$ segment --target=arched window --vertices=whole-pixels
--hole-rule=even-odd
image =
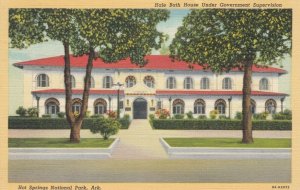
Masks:
[[[219,114],[221,115],[225,115],[226,113],[226,104],[225,100],[221,99],[218,99],[215,103],[215,109],[218,110]]]
[[[177,99],[173,101],[173,114],[184,114],[184,101],[180,99]]]
[[[40,87],[48,87],[49,85],[49,79],[48,75],[44,74],[41,74],[37,76],[37,86]]]
[[[71,84],[72,88],[76,88],[76,81],[74,76],[72,74],[71,77]]]
[[[250,105],[251,113],[254,114],[256,113],[256,103],[252,98],[250,103],[252,103]]]
[[[194,114],[205,114],[205,101],[202,99],[197,99],[194,104]]]
[[[78,98],[76,98],[72,100],[72,112],[75,113],[75,112],[80,113],[82,102],[82,100]]]
[[[105,114],[107,110],[107,103],[104,99],[100,98],[96,100],[95,99],[94,106],[94,114]]]
[[[45,113],[48,114],[54,115],[58,113],[59,111],[59,105],[60,105],[58,100],[55,98],[48,98],[45,102],[45,109],[46,107]]]
[[[170,89],[175,89],[176,87],[176,79],[173,77],[169,77],[167,80],[167,88]]]
[[[200,84],[200,89],[209,89],[209,79],[206,77],[205,77],[201,79]]]
[[[222,84],[222,89],[232,89],[232,80],[229,78],[227,77],[223,79]]]
[[[273,114],[276,113],[276,109],[277,105],[275,100],[273,99],[268,99],[265,104],[265,108],[266,112],[271,113],[269,114]]]
[[[95,88],[95,82],[93,77],[91,76],[90,84],[90,88]]]
[[[269,90],[269,84],[268,79],[264,78],[262,78],[259,83],[259,90]]]
[[[103,88],[112,88],[113,82],[113,80],[111,76],[105,76],[103,79]]]
[[[154,78],[151,76],[146,76],[144,79],[144,84],[149,87],[152,88],[154,88]]]
[[[193,89],[193,82],[192,78],[188,77],[184,79],[184,89]]]
[[[129,87],[133,87],[136,83],[136,78],[133,76],[128,76],[125,81],[126,83],[126,87],[131,88]]]

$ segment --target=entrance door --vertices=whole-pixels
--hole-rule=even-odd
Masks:
[[[142,98],[140,98],[136,99],[133,103],[133,118],[136,119],[147,119],[147,102],[146,100]]]

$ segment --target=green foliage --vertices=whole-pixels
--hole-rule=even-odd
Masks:
[[[128,114],[125,114],[124,117],[121,118],[117,121],[119,121],[121,125],[121,129],[128,129],[131,122],[130,117]]]
[[[188,119],[193,119],[193,112],[192,111],[188,111],[190,112],[186,113]]]
[[[184,118],[184,114],[176,114],[171,118],[174,119],[183,119]]]
[[[259,113],[253,114],[253,119],[256,120],[266,120],[267,116],[268,116],[268,112],[261,112],[263,113]]]
[[[230,118],[225,116],[225,115],[221,115],[220,114],[219,119],[224,120],[224,119],[228,119]]]
[[[27,113],[29,117],[37,117],[38,115],[38,109],[34,107],[29,108],[27,109]]]
[[[16,114],[17,114],[23,117],[26,116],[27,112],[27,111],[23,106],[19,106],[17,110],[16,109]]]
[[[207,116],[205,115],[200,115],[199,114],[198,119],[207,119]]]
[[[90,118],[91,116],[91,111],[86,111],[85,116],[86,118]]]
[[[100,114],[96,114],[94,115],[93,115],[89,118],[97,118],[104,117],[104,116]]]
[[[154,119],[153,122],[153,128],[158,129],[167,129],[190,130],[240,130],[242,129],[242,125],[241,120],[215,120],[207,119],[209,120],[201,119],[194,120],[180,119],[176,120],[164,119],[166,120],[158,119]],[[253,126],[253,130],[291,130],[292,128],[292,122],[289,120],[284,120],[280,121],[272,120],[271,121],[265,120],[255,120],[253,121],[252,122]]]
[[[117,120],[110,118],[98,118],[94,120],[93,123],[92,127],[90,129],[91,132],[95,134],[95,133],[99,133],[103,136],[104,140],[106,140],[112,135],[118,134],[117,133],[120,128],[121,128],[121,124]]]
[[[155,115],[153,114],[149,114],[149,119],[151,120],[155,119]]]
[[[233,118],[240,120],[242,119],[242,112],[238,111],[237,110],[235,117]]]
[[[292,114],[291,110],[285,109],[287,110],[285,110],[282,112],[277,113],[272,115],[272,118],[275,120],[291,120],[292,118]]]
[[[51,118],[51,115],[49,114],[44,114],[43,113],[42,118]]]
[[[8,120],[8,125],[9,129],[70,129],[70,127],[66,119],[64,118],[49,118],[49,114],[48,117],[39,118],[23,117],[16,117],[10,116]],[[85,118],[82,125],[82,129],[90,129],[93,124],[93,121],[97,118]],[[118,121],[122,124],[121,129],[128,129],[130,123],[131,122],[126,119],[122,118]],[[102,118],[101,115],[100,118]]]
[[[287,54],[291,52],[292,24],[292,11],[289,9],[203,9],[201,10],[192,10],[183,21],[183,25],[179,27],[175,37],[170,45],[170,49],[172,57],[178,60],[183,60],[188,62],[202,65],[206,68],[210,68],[212,71],[219,72],[227,71],[233,68],[243,68],[243,64],[250,60],[253,64],[262,65],[267,65],[278,64],[278,58],[282,58]]]
[[[211,110],[209,114],[210,118],[211,119],[216,119],[217,118],[219,114],[218,110],[212,110],[212,112]]]
[[[64,118],[65,116],[65,112],[58,112],[57,115],[59,118]]]

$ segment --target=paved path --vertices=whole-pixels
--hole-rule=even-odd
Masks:
[[[128,130],[122,130],[119,135],[120,139],[119,143],[116,147],[112,154],[112,159],[167,159],[168,157],[162,146],[159,141],[159,137],[151,127],[147,120],[133,120]]]

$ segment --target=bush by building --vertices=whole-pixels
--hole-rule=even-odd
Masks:
[[[187,119],[193,119],[193,112],[192,111],[188,111],[190,112],[186,113],[187,117]]]
[[[36,118],[30,117],[20,117],[10,116],[8,119],[8,125],[9,129],[70,129],[69,125],[66,119],[64,118],[50,118],[50,115],[44,115],[44,117],[40,118],[34,117]],[[90,126],[91,128],[93,122],[96,118],[85,118],[82,125],[82,129],[90,129]],[[118,120],[121,124],[121,129],[128,129],[128,128],[130,124],[130,118],[126,117],[124,117]],[[98,116],[97,118],[101,118],[104,116]]]
[[[201,119],[196,119],[192,120],[182,119],[175,120],[165,119],[166,120],[159,119],[155,119],[151,122],[153,122],[153,128],[158,129],[170,129],[193,130],[241,130],[241,126],[242,126],[241,120],[223,120]],[[252,125],[253,123],[253,130],[291,130],[292,128],[292,124],[291,120],[280,120],[282,121],[276,120],[253,120]]]
[[[95,134],[98,133],[100,133],[102,136],[104,140],[106,140],[112,135],[116,135],[121,127],[121,125],[119,121],[115,119],[111,118],[107,118],[101,117],[103,118],[98,118],[93,120],[93,123],[91,127],[90,126],[90,131]]]
[[[285,110],[282,112],[277,113],[272,115],[272,118],[275,120],[291,120],[292,118],[292,114],[291,110],[285,109],[287,110]]]
[[[17,114],[22,117],[26,116],[27,112],[27,108],[26,110],[23,106],[19,106],[17,110],[16,109],[16,114]]]
[[[171,118],[174,119],[184,119],[184,114],[176,114]]]
[[[211,110],[209,114],[210,118],[210,119],[214,119],[218,118],[218,114],[219,114],[218,110],[212,110],[212,112]]]

